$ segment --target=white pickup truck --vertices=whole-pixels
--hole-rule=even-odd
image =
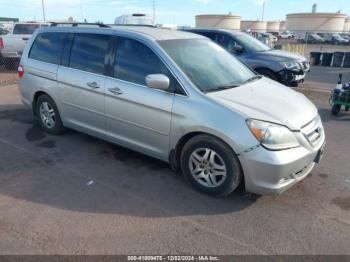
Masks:
[[[12,29],[8,34],[4,35],[0,35],[0,64],[3,63],[7,69],[14,69],[19,61],[25,46],[27,42],[30,38],[34,31],[38,28],[42,26],[46,26],[48,24],[28,22],[23,23],[15,23]]]

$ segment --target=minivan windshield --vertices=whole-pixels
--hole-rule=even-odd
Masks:
[[[208,39],[183,39],[179,40],[163,40],[158,42],[165,51],[191,80],[202,92],[212,92],[236,87],[251,81],[258,79],[253,71],[242,63],[223,48]]]
[[[234,36],[237,41],[244,48],[253,52],[265,52],[271,50],[271,48],[255,38],[247,34],[243,33],[239,34]]]

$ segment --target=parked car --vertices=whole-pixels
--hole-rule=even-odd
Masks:
[[[0,35],[5,35],[9,33],[9,31],[5,29],[1,28],[0,29]]]
[[[319,35],[315,33],[306,33],[304,39],[301,40],[302,43],[319,44],[321,44],[325,43],[324,37],[323,39],[320,35]]]
[[[196,33],[208,37],[229,51],[229,52],[248,65],[257,72],[265,76],[289,86],[296,86],[304,80],[306,72],[310,71],[310,63],[305,57],[292,53],[280,50],[274,50],[252,37],[242,32],[223,29],[186,29],[185,31]]]
[[[12,69],[17,68],[21,56],[26,43],[30,38],[34,31],[38,28],[42,26],[47,26],[47,24],[35,23],[31,22],[29,23],[15,23],[12,29],[8,34],[0,36],[0,51],[1,55],[5,61],[5,67],[8,69]]]
[[[278,41],[277,37],[273,36],[272,34],[266,33],[256,33],[255,38],[259,40],[259,41],[272,48],[277,41]]]
[[[281,33],[281,38],[284,39],[290,39],[294,38],[295,35],[291,32],[289,31],[285,31]]]
[[[344,45],[348,44],[349,40],[346,39],[342,37],[338,34],[333,34],[331,37],[330,42],[335,45]]]
[[[324,146],[325,136],[317,108],[303,95],[276,82],[258,75],[221,47],[205,37],[178,31],[136,26],[114,28],[56,27],[38,29],[25,48],[19,69],[19,86],[24,104],[32,109],[42,128],[52,135],[62,134],[65,127],[72,128],[143,153],[170,163],[174,169],[181,169],[188,181],[195,187],[205,193],[217,195],[226,195],[233,192],[244,180],[246,191],[261,194],[281,193],[306,177],[321,158]]]
[[[277,36],[277,40],[281,39],[282,37],[280,32],[267,32],[275,36],[276,38]]]

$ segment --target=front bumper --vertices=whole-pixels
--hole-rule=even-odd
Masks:
[[[310,71],[310,64],[308,61],[304,61],[299,63],[300,67],[300,69],[295,70],[290,70],[284,69],[279,72],[279,77],[282,83],[288,86],[293,84],[294,83],[299,83],[304,81],[306,74],[306,73]]]
[[[321,155],[320,152],[323,152],[325,144],[325,137],[321,123],[320,126],[322,129],[318,128],[317,123],[315,122],[306,127],[306,133],[300,132],[297,136],[301,146],[296,148],[278,151],[271,151],[266,149],[260,145],[246,151],[239,155],[240,160],[244,174],[245,182],[245,187],[247,192],[255,193],[260,195],[273,194],[280,194],[308,176],[316,164],[320,159]],[[316,136],[316,132],[320,132],[319,136]],[[320,131],[311,131],[315,129]]]

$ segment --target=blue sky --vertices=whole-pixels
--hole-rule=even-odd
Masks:
[[[156,22],[170,24],[175,23],[181,25],[194,25],[194,16],[197,14],[225,14],[231,12],[242,16],[242,19],[256,19],[261,17],[262,5],[262,0],[178,0],[174,1],[164,0],[156,0]],[[65,19],[70,16],[74,17],[78,21],[85,17],[89,22],[94,22],[98,20],[108,23],[112,23],[117,16],[137,12],[147,13],[152,14],[152,0],[44,0],[46,8],[46,19]],[[339,10],[350,15],[350,0],[266,0],[265,16],[265,20],[284,20],[287,13],[298,12],[310,12],[313,3],[318,3],[318,12],[335,12]],[[13,17],[17,17],[23,20],[42,20],[41,0],[0,0],[0,16]]]

